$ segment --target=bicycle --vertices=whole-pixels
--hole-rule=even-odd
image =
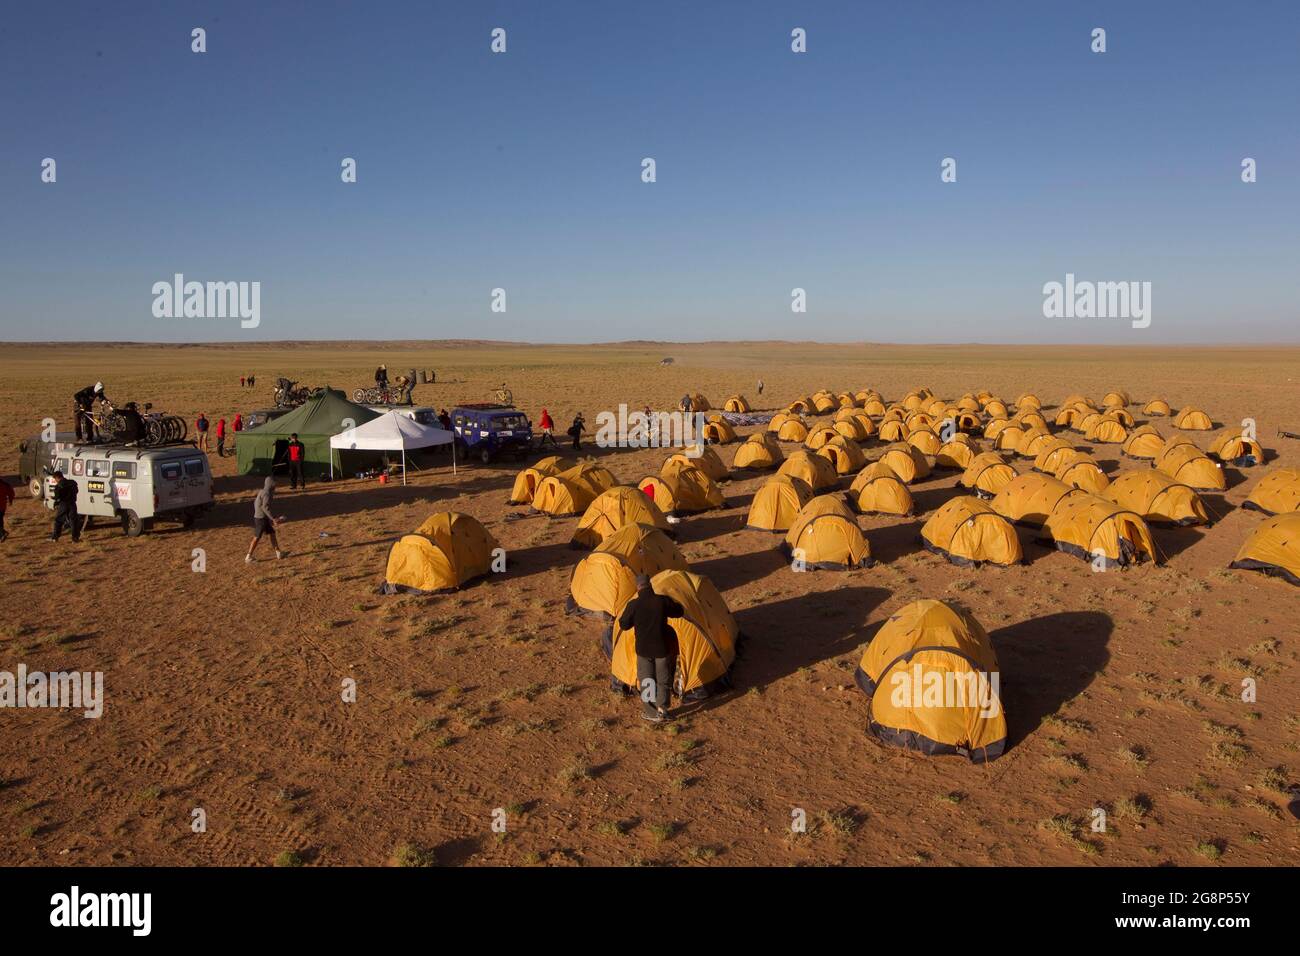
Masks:
[[[499,404],[510,406],[514,405],[512,392],[507,386],[503,383],[496,388],[494,393],[496,401]]]

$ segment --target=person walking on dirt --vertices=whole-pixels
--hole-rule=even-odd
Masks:
[[[636,577],[637,594],[625,607],[617,622],[622,629],[634,631],[638,687],[643,705],[642,718],[654,722],[662,722],[669,717],[668,706],[674,678],[678,653],[677,637],[667,619],[684,617],[684,609],[676,600],[653,592],[649,576],[643,574]]]
[[[224,446],[226,434],[226,422],[224,417],[219,419],[216,428],[217,450],[219,457],[225,457],[225,450]]]
[[[291,486],[291,490],[296,490],[300,482],[304,491],[306,486],[304,473],[305,447],[298,437],[297,433],[293,433],[286,449]]]
[[[581,450],[581,437],[585,428],[585,421],[581,412],[578,412],[575,417],[567,433],[571,437],[573,442],[572,446],[573,450]]]
[[[757,383],[757,391],[760,397],[763,393],[765,385],[764,381],[760,378]]]
[[[254,387],[255,383],[255,376],[250,374],[248,377],[248,387],[250,388]]]
[[[64,527],[69,528],[73,543],[80,542],[81,522],[77,507],[78,487],[76,482],[63,476],[62,471],[55,471],[53,476],[55,483],[53,491],[54,515],[51,533],[49,537],[49,541],[58,541]]]
[[[265,480],[262,488],[254,498],[254,514],[253,519],[254,535],[245,558],[246,563],[253,562],[253,554],[264,533],[269,534],[272,546],[275,550],[277,559],[282,559],[286,553],[281,550],[275,528],[282,522],[283,518],[274,516],[270,510],[275,492],[275,478],[269,475]]]
[[[0,541],[6,540],[8,534],[4,522],[5,516],[8,506],[12,504],[15,497],[12,486],[2,478],[0,478]]]
[[[539,449],[545,446],[548,441],[554,447],[559,448],[553,436],[554,423],[547,409],[542,408],[539,426],[541,430],[541,437],[538,445]]]
[[[241,389],[242,388],[246,387],[246,376],[241,376],[240,381],[241,385]]]
[[[88,386],[75,393],[73,397],[74,407],[73,406],[76,440],[82,442],[84,426],[84,440],[91,441],[98,439],[98,431],[90,414],[96,401],[107,401],[102,382],[97,382],[92,386]]]

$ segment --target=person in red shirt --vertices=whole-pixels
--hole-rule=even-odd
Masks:
[[[303,467],[305,459],[305,446],[299,441],[297,433],[293,433],[286,450],[291,486],[291,490],[295,490],[300,482],[304,491],[306,486]]]
[[[13,502],[15,497],[13,489],[3,478],[0,478],[0,541],[3,541],[8,535],[4,522],[5,514],[9,505]]]
[[[236,413],[233,420],[232,428],[235,433],[242,431],[243,424],[242,417],[242,413]]]
[[[547,409],[543,407],[541,414],[539,425],[542,433],[537,447],[541,448],[549,441],[552,446],[558,447],[553,437],[553,433],[554,423]]]
[[[217,449],[219,457],[225,457],[224,445],[226,433],[226,422],[224,417],[219,419],[216,427]]]

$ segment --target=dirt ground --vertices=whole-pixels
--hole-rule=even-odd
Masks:
[[[777,538],[741,529],[760,476],[727,484],[727,508],[684,520],[679,544],[694,569],[715,581],[749,639],[731,692],[656,728],[639,720],[635,702],[610,695],[596,624],[563,613],[569,575],[582,554],[567,547],[576,520],[506,520],[514,463],[424,472],[405,487],[349,479],[279,496],[289,557],[244,564],[256,479],[236,477],[233,458],[214,460],[217,506],[193,531],[165,525],[136,540],[100,524],[77,543],[47,543],[48,514],[20,488],[0,558],[0,669],[104,671],[107,701],[101,720],[49,709],[0,711],[0,864],[330,864],[438,861],[442,865],[564,864],[1295,865],[1300,833],[1285,790],[1300,778],[1300,588],[1225,566],[1261,516],[1238,507],[1268,466],[1300,467],[1300,442],[1276,437],[1279,427],[1300,432],[1300,349],[922,347],[736,344],[539,347],[465,343],[436,346],[73,347],[4,345],[0,357],[0,474],[16,471],[16,442],[51,415],[66,427],[72,391],[102,378],[114,399],[131,398],[194,419],[266,407],[277,375],[353,389],[378,365],[437,369],[439,384],[417,388],[417,405],[486,400],[502,380],[535,421],[545,405],[559,424],[618,406],[672,408],[683,391],[701,391],[717,404],[734,391],[769,409],[817,389],[878,388],[889,401],[925,384],[947,399],[986,387],[1008,401],[1032,389],[1050,410],[1068,394],[1127,389],[1140,405],[1153,396],[1202,406],[1222,428],[1251,416],[1272,459],[1266,467],[1229,471],[1229,491],[1207,499],[1221,519],[1208,529],[1154,529],[1165,563],[1103,574],[1021,532],[1027,564],[1011,569],[959,569],[921,550],[916,537],[924,518],[954,493],[955,476],[940,473],[915,487],[920,517],[861,519],[877,565],[857,572],[793,572],[774,549]],[[963,604],[985,625],[999,657],[1011,748],[987,766],[884,749],[865,737],[865,700],[851,679],[862,649],[888,613],[924,596]],[[509,572],[445,597],[377,596],[389,543],[443,508],[477,516],[509,551]],[[657,470],[664,451],[595,451],[625,483]],[[1143,466],[1097,445],[1108,471]],[[1257,701],[1239,700],[1243,677],[1257,680]],[[1091,831],[1094,807],[1108,811],[1106,833]],[[194,547],[206,549],[207,572],[191,571]],[[808,833],[790,832],[795,810],[806,812]],[[356,703],[340,699],[344,679],[357,681]],[[207,832],[192,832],[194,809],[205,811]],[[505,810],[506,833],[492,830],[496,809]]]

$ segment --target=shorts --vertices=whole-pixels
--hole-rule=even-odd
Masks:
[[[256,537],[260,539],[263,534],[268,533],[274,534],[274,524],[270,518],[262,517],[258,517],[253,519],[253,527]]]

